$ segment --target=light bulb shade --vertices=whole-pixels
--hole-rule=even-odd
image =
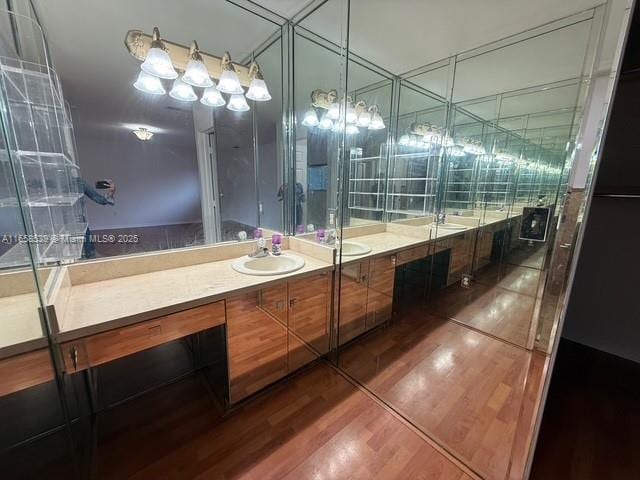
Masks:
[[[355,124],[357,120],[358,115],[354,107],[350,105],[348,105],[346,111],[345,120],[347,124]]]
[[[243,95],[244,91],[241,86],[239,78],[236,72],[232,70],[227,70],[225,69],[222,73],[216,88],[221,92],[233,95]]]
[[[225,101],[221,94],[215,87],[215,84],[213,86],[206,88],[203,93],[202,97],[199,101],[203,104],[210,107],[219,107],[225,105]]]
[[[356,126],[364,128],[368,128],[371,122],[372,115],[370,112],[364,111],[359,114],[357,119]]]
[[[133,85],[137,89],[145,93],[156,95],[162,95],[166,93],[161,81],[158,77],[151,75],[143,71],[141,71]]]
[[[335,133],[340,133],[345,129],[345,125],[344,121],[338,121],[334,123],[332,131]]]
[[[405,134],[399,138],[398,143],[400,145],[409,145],[410,141],[410,139],[409,135]]]
[[[375,112],[372,117],[368,128],[371,130],[380,130],[385,128],[385,125],[383,120],[381,116],[378,112]]]
[[[325,114],[321,119],[318,125],[318,128],[322,130],[328,130],[332,129],[333,125],[333,121],[329,118],[328,114]]]
[[[168,95],[177,100],[191,102],[197,100],[197,96],[194,91],[191,85],[185,83],[179,78],[175,78],[172,88]]]
[[[346,134],[349,135],[354,135],[359,133],[359,130],[356,125],[352,124],[347,124],[345,130]]]
[[[178,77],[178,74],[174,68],[169,54],[165,50],[155,47],[154,48],[150,48],[143,63],[141,65],[141,69],[148,74],[165,79],[174,79]]]
[[[338,120],[340,116],[340,108],[338,104],[339,103],[332,103],[329,108],[327,114],[328,118],[331,120]]]
[[[188,63],[184,74],[181,79],[186,83],[195,87],[206,88],[213,86],[213,82],[203,61],[199,60],[191,59]]]
[[[307,127],[314,127],[319,125],[319,121],[316,113],[314,109],[309,109],[305,114],[303,119],[302,124]]]
[[[232,94],[227,105],[227,109],[238,112],[242,112],[247,111],[250,109],[248,104],[243,94]]]
[[[268,90],[266,83],[263,79],[257,78],[252,78],[246,97],[254,101],[268,101],[272,98]]]

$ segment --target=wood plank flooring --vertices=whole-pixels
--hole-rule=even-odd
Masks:
[[[514,436],[520,413],[530,356],[529,352],[447,320],[423,312],[423,308],[417,307],[392,321],[389,327],[380,329],[349,345],[341,351],[339,358],[340,367],[409,419],[417,426],[486,478],[491,479],[504,478],[508,469]]]
[[[100,479],[307,479],[466,479],[471,478],[397,418],[327,365],[318,364],[300,373],[290,380],[225,417],[215,410],[197,378],[191,378],[128,403],[101,415],[98,420],[98,445],[96,453],[94,477]]]

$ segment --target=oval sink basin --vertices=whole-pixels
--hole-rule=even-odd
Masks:
[[[232,263],[232,268],[238,272],[249,275],[260,275],[264,276],[271,275],[280,275],[293,272],[302,268],[305,264],[304,259],[292,254],[283,254],[279,256],[268,255],[264,257],[254,258],[246,256],[236,260]]]
[[[440,230],[457,231],[465,230],[469,227],[462,225],[449,223],[441,224],[436,225],[434,222],[432,225],[431,223],[431,228],[436,228]]]
[[[349,241],[343,241],[341,247],[341,251],[343,256],[354,256],[366,254],[371,252],[371,248],[367,245],[362,243]]]

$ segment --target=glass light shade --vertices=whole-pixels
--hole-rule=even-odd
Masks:
[[[219,81],[216,87],[220,92],[235,95],[239,95],[244,94],[239,78],[236,72],[232,70],[224,70],[220,77]]]
[[[318,125],[318,127],[322,130],[328,130],[332,129],[333,125],[333,121],[328,117],[328,114],[325,114],[321,119]]]
[[[405,134],[406,135],[403,135],[399,138],[398,143],[400,145],[409,145],[410,139],[409,135]]]
[[[141,65],[141,69],[148,74],[165,79],[174,79],[178,77],[178,74],[174,68],[168,53],[160,48],[150,48],[144,61]]]
[[[225,105],[225,101],[221,94],[215,87],[215,85],[212,85],[204,90],[202,97],[199,101],[203,104],[210,107],[219,107]]]
[[[416,137],[412,135],[409,138],[409,140],[408,145],[412,147],[416,147],[420,145],[420,143]]]
[[[354,107],[352,105],[348,105],[346,111],[345,119],[347,124],[355,124],[357,120],[358,116],[356,111]]]
[[[314,127],[319,125],[319,121],[316,113],[314,109],[309,109],[305,114],[303,119],[302,124],[307,127]]]
[[[345,130],[345,131],[347,135],[351,135],[358,134],[359,132],[359,130],[356,125],[352,124],[347,124]]]
[[[227,109],[238,112],[242,112],[247,111],[250,109],[248,104],[243,94],[232,94],[227,105]]]
[[[334,120],[338,120],[340,116],[340,108],[338,104],[339,103],[333,103],[328,110],[327,115],[329,119]]]
[[[448,152],[450,156],[455,157],[460,157],[465,156],[465,153],[463,147],[456,145],[455,145],[448,148]]]
[[[475,155],[483,155],[487,154],[485,148],[480,144],[468,143],[464,145],[464,152],[467,153]]]
[[[194,91],[191,85],[189,85],[182,81],[179,77],[174,80],[173,86],[169,94],[173,98],[177,100],[190,102],[197,100],[197,96]]]
[[[381,116],[378,112],[375,112],[372,117],[368,128],[371,130],[377,130],[384,129],[385,125],[383,120]]]
[[[133,85],[137,89],[143,92],[155,95],[162,95],[166,93],[161,81],[158,77],[151,75],[143,71],[141,71]]]
[[[254,78],[251,82],[246,97],[252,100],[257,101],[268,101],[272,98],[269,92],[266,84],[264,80],[258,78]]]
[[[213,82],[209,75],[207,68],[201,60],[190,59],[188,63],[184,74],[181,79],[186,83],[195,87],[206,88],[213,86]]]
[[[356,121],[356,126],[364,128],[368,128],[370,124],[372,115],[370,112],[362,111],[358,116],[357,123]]]

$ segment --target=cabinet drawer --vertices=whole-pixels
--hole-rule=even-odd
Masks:
[[[223,301],[179,312],[133,325],[86,337],[77,341],[69,342],[62,345],[62,352],[67,370],[72,372],[103,364],[122,357],[160,345],[225,323],[225,310]]]
[[[416,247],[398,252],[397,257],[397,265],[403,265],[410,262],[422,259],[428,256],[429,250],[429,245],[423,245],[422,246]]]
[[[0,397],[32,387],[50,381],[54,380],[54,374],[48,349],[41,349],[0,360]]]

